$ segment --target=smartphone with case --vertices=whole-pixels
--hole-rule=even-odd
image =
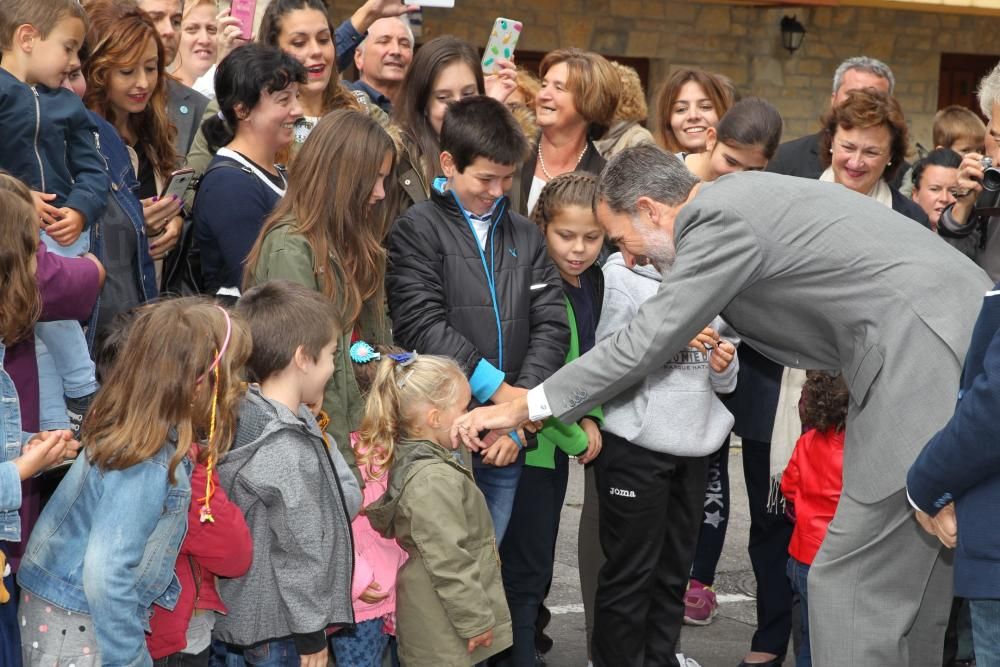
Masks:
[[[257,1],[255,0],[232,0],[230,14],[233,17],[239,19],[242,31],[241,36],[244,40],[250,41],[252,38],[252,32]]]
[[[502,59],[511,60],[523,28],[523,23],[507,18],[500,17],[496,19],[482,59],[482,68],[485,75],[494,74],[498,68],[498,60]]]
[[[168,181],[160,197],[166,198],[172,195],[178,199],[182,199],[184,195],[195,175],[194,170],[190,168],[184,168],[172,172]]]

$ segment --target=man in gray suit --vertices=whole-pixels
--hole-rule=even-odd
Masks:
[[[618,394],[673,357],[719,312],[755,348],[784,366],[842,372],[851,392],[844,462],[844,489],[837,513],[809,577],[813,662],[820,667],[940,666],[944,630],[950,606],[951,572],[939,556],[940,544],[919,528],[905,494],[906,472],[922,447],[951,415],[969,335],[990,279],[977,266],[928,231],[877,202],[836,185],[763,173],[734,174],[703,185],[673,156],[647,145],[617,155],[604,170],[597,205],[598,218],[628,260],[646,256],[668,273],[657,295],[645,303],[630,325],[514,402],[478,409],[456,420],[452,436],[476,448],[483,429],[507,429],[554,414],[567,424],[577,421],[592,407]]]

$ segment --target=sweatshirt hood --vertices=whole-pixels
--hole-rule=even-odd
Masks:
[[[323,437],[312,413],[305,406],[301,406],[297,415],[285,406],[261,395],[259,386],[251,385],[248,389],[240,408],[234,441],[230,450],[224,458],[225,464],[239,469],[250,459],[261,444],[272,438],[275,433],[288,429],[307,432],[319,438]]]
[[[630,269],[626,264],[622,254],[618,252],[609,256],[605,263],[605,267],[621,267],[622,269],[629,270],[638,275],[658,283],[662,282],[662,277],[659,271],[651,264],[643,266],[636,265]]]
[[[372,527],[386,538],[395,538],[395,532],[393,519],[405,487],[417,472],[427,466],[441,463],[454,465],[469,474],[467,470],[454,459],[452,452],[428,441],[404,441],[397,443],[392,464],[389,473],[389,483],[383,496],[366,508],[365,513]]]

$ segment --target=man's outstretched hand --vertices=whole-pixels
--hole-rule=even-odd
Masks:
[[[501,430],[507,432],[521,428],[528,420],[528,406],[526,394],[509,402],[478,408],[457,418],[452,426],[451,433],[452,445],[457,448],[462,442],[473,451],[481,450],[485,445],[479,438],[479,433],[485,431]]]

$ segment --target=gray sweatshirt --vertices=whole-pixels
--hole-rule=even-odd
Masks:
[[[604,404],[604,429],[634,444],[650,450],[686,457],[704,456],[715,452],[729,434],[735,420],[715,394],[733,392],[737,382],[738,357],[720,374],[712,370],[707,356],[692,348],[684,348],[663,366],[647,375],[643,381]],[[661,274],[652,266],[627,267],[620,252],[609,257],[603,268],[605,283],[602,312],[596,333],[597,341],[607,338],[629,324],[642,304],[656,293],[661,283]],[[722,318],[717,317],[708,325],[719,331],[723,338],[736,345],[738,341]]]
[[[215,635],[223,641],[241,646],[292,636],[300,653],[314,653],[326,646],[325,627],[354,623],[352,602],[353,546],[351,521],[361,506],[361,492],[355,479],[333,443],[327,448],[314,418],[304,404],[296,415],[282,404],[262,396],[257,386],[251,386],[241,407],[235,442],[218,467],[222,487],[243,512],[254,542],[252,567],[242,578],[218,580],[218,590],[230,613],[217,619]]]

